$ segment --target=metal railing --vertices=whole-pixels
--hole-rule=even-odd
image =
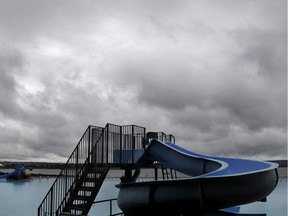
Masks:
[[[121,165],[126,164],[133,164],[137,162],[135,157],[137,150],[143,150],[145,146],[143,144],[145,137],[146,129],[143,127],[135,125],[127,125],[121,126],[113,124],[107,124],[103,136],[103,141],[104,143],[102,149],[102,155],[101,155],[103,163],[112,164],[117,164]]]
[[[38,208],[38,216],[44,216],[48,215],[50,216],[54,215],[58,216],[62,210],[71,195],[72,192],[76,185],[77,181],[81,176],[84,170],[84,167],[88,165],[91,160],[91,149],[93,148],[92,143],[94,145],[102,139],[100,139],[103,135],[103,128],[98,127],[94,126],[88,126],[88,127],[81,138],[71,155],[68,159],[64,167],[54,182],[50,189],[46,195]],[[91,135],[93,131],[93,136]]]
[[[136,163],[139,156],[145,147],[144,143],[146,128],[135,125],[120,126],[112,124],[107,124],[105,128],[93,126],[89,126],[86,130],[69,158],[64,167],[46,195],[38,208],[38,216],[58,216],[66,206],[75,189],[79,186],[79,182],[81,178],[88,169],[100,167],[101,168],[111,165],[130,165]],[[97,176],[98,179],[101,176]]]
[[[114,199],[107,199],[93,202],[93,204],[105,203],[109,202],[109,216],[112,216],[123,215],[123,212],[113,213],[113,202],[116,202],[117,200],[117,198],[112,198]]]
[[[166,134],[163,132],[157,132],[158,136],[158,140],[162,141],[163,142],[168,141],[174,143],[175,143],[175,137],[171,134]]]

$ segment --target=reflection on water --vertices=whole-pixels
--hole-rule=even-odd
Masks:
[[[36,178],[30,180],[12,181],[0,180],[0,215],[15,216],[28,216],[37,215],[37,208],[53,183],[55,179],[53,178]],[[265,213],[269,216],[287,216],[287,180],[281,180],[277,187],[264,203],[260,202],[249,204],[250,205],[241,206],[240,211],[242,213]],[[97,200],[116,198],[119,190],[114,186],[119,182],[114,179],[107,179],[104,183],[96,199]],[[106,216],[110,214],[109,202],[105,203],[94,204],[89,214],[91,216],[101,215]],[[113,208],[113,213],[118,213],[119,211],[116,201],[112,202]]]

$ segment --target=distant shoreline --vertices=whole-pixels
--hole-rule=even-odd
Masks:
[[[44,177],[48,177],[54,178],[52,177],[57,177],[65,165],[65,163],[42,162],[24,162],[0,161],[1,166],[0,169],[0,175],[6,173],[8,173],[14,170],[14,165],[17,164],[23,164],[29,172],[32,177],[40,177],[38,178]],[[270,162],[274,162],[279,164],[278,172],[279,178],[283,179],[287,179],[287,160],[269,160]],[[121,170],[112,170],[108,173],[107,178],[120,178],[123,174]],[[143,172],[143,178],[149,178],[153,177],[154,172],[148,171],[147,173],[144,169]],[[178,177],[182,178],[182,174],[178,174],[181,175]]]
[[[61,169],[33,169],[28,173],[32,176],[30,177],[41,178],[56,178],[59,174],[61,171]],[[108,179],[119,178],[124,174],[124,170],[118,169],[111,169],[108,173],[106,177]],[[143,169],[139,177],[145,179],[154,178],[154,170],[152,169]],[[287,167],[280,167],[278,168],[277,169],[279,178],[282,179],[286,179],[287,181]],[[6,169],[1,168],[0,171],[0,175],[13,171],[14,170],[10,168]],[[177,172],[177,177],[180,178],[189,178],[189,177],[183,174]],[[160,172],[160,170],[157,171]]]
[[[14,165],[17,164],[22,164],[28,169],[62,169],[65,165],[65,163],[44,162],[33,162],[9,161],[0,161],[0,164],[2,164],[1,169],[13,169]],[[279,165],[279,167],[287,167],[287,160],[268,160],[266,161],[278,163]]]

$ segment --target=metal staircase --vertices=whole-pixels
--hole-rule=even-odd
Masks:
[[[102,168],[95,168],[89,169],[84,173],[83,174],[81,178],[77,184],[71,196],[68,200],[67,204],[63,210],[62,214],[66,212],[68,213],[72,212],[77,215],[87,215],[95,199],[97,194],[100,189],[105,178],[109,170],[109,166],[105,166]]]
[[[101,187],[110,168],[115,167],[126,169],[130,169],[140,165],[137,162],[144,152],[147,144],[146,129],[143,127],[135,125],[128,125],[122,126],[111,124],[107,124],[104,128],[89,125],[60,173],[41,203],[38,208],[38,216],[49,216],[74,215],[83,216],[87,215]],[[157,134],[159,140],[168,140],[174,143],[175,139],[173,135],[166,135],[162,132]]]
[[[38,208],[38,216],[58,216],[67,214],[78,215],[87,215],[108,172],[111,167],[132,166],[137,159],[135,153],[137,150],[145,148],[143,141],[145,138],[145,129],[146,128],[134,125],[120,126],[111,124],[107,124],[104,128],[89,125],[62,170]]]

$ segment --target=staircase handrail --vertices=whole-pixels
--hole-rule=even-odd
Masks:
[[[105,129],[100,127],[89,125],[83,134],[78,143],[72,152],[70,156],[62,169],[52,185],[41,203],[38,208],[38,215],[40,215],[40,211],[42,208],[42,206],[47,198],[48,200],[50,193],[53,197],[53,191],[56,186],[57,182],[60,181],[61,177],[63,176],[65,171],[69,171],[67,170],[71,167],[70,164],[71,160],[73,160],[73,156],[79,149],[79,147],[87,134],[88,133],[89,138],[88,145],[90,145],[91,139],[91,129],[98,129],[102,130],[102,134],[100,135],[98,140],[94,143],[96,144],[99,140],[101,136],[103,136]],[[65,199],[71,190],[71,189],[76,182],[79,175],[85,165],[87,165],[87,162],[92,151],[93,147],[92,147],[87,155],[83,164],[78,171],[77,166],[76,167],[75,177],[70,186],[66,186],[66,192],[64,192],[64,197],[56,200],[62,201],[55,205],[56,208],[53,208],[52,202],[49,204],[51,205],[50,209],[50,213],[46,212],[44,213],[47,213],[51,215],[57,214],[58,211],[61,206],[65,200]],[[78,165],[79,159],[80,158],[78,158],[75,164]],[[52,196],[51,198],[51,200],[52,200]]]
[[[106,124],[105,128],[103,128],[97,127],[97,128],[102,130],[102,131],[101,135],[100,135],[95,143],[94,147],[93,145],[92,147],[88,154],[86,159],[82,166],[81,166],[79,170],[78,168],[78,173],[76,175],[74,180],[66,194],[56,211],[56,213],[57,211],[58,213],[61,208],[62,204],[64,203],[66,199],[65,199],[72,190],[74,185],[76,185],[78,178],[76,178],[82,175],[80,175],[83,170],[85,170],[84,168],[89,165],[90,156],[91,156],[94,151],[93,151],[99,141],[103,136],[103,135],[107,129],[107,125]],[[93,127],[95,127],[94,125]]]

